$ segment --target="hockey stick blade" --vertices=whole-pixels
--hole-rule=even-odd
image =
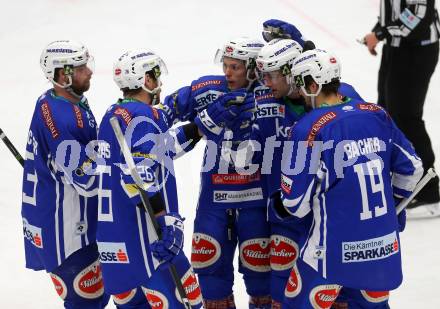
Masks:
[[[144,188],[144,184],[136,169],[136,166],[133,159],[132,155],[118,121],[116,117],[111,117],[110,122],[111,125],[116,137],[124,158],[129,169],[132,177],[135,180],[139,190],[143,206],[146,212],[148,213],[149,221],[153,226],[156,233],[157,238],[161,240],[161,231],[156,219],[155,215],[147,194]],[[183,304],[186,309],[192,309],[188,299],[180,278],[177,272],[175,265],[169,263],[169,270],[175,284],[180,297]]]
[[[431,179],[437,176],[433,168],[430,168],[425,175],[417,184],[412,193],[409,197],[404,199],[397,205],[396,209],[396,213],[398,214],[404,210],[415,197]]]
[[[0,129],[0,137],[3,141],[7,147],[17,160],[21,165],[23,168],[24,166],[24,159],[12,143],[5,134],[1,128]]]

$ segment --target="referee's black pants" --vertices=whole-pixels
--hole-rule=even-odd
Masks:
[[[424,46],[402,46],[397,48],[384,44],[382,52],[382,58],[379,72],[378,87],[379,98],[377,103],[386,108],[386,109],[395,121],[397,125],[412,143],[417,153],[422,160],[425,171],[434,165],[434,154],[429,136],[426,130],[423,118],[423,111],[424,103],[430,80],[438,61],[439,53],[439,42],[436,43]],[[439,191],[439,178],[435,177],[416,197],[420,200],[426,202],[436,202],[440,200]]]

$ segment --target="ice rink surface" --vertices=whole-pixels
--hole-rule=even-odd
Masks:
[[[39,56],[44,46],[53,40],[70,38],[81,41],[88,46],[96,61],[96,70],[87,96],[98,122],[106,110],[120,95],[111,75],[113,61],[125,50],[142,47],[154,50],[165,60],[170,74],[164,78],[163,94],[167,94],[181,86],[189,84],[193,79],[206,74],[221,74],[221,68],[212,64],[215,51],[226,39],[242,35],[259,37],[263,20],[277,18],[292,22],[321,48],[334,51],[341,61],[343,80],[351,83],[366,100],[374,102],[377,96],[376,87],[380,56],[373,57],[354,39],[363,37],[374,25],[379,11],[379,0],[340,0],[336,1],[312,0],[264,0],[216,1],[208,0],[166,1],[136,0],[123,1],[103,0],[66,0],[12,1],[0,0],[0,83],[2,98],[0,105],[0,126],[23,154],[35,100],[49,87],[39,67]],[[0,240],[0,308],[52,309],[62,307],[49,278],[44,272],[35,272],[25,269],[20,211],[22,169],[4,145],[0,145]],[[440,219],[410,221],[401,237],[404,268],[404,284],[391,294],[391,308],[440,308],[439,284],[440,280]],[[193,221],[198,193],[199,173],[203,145],[198,145],[193,152],[176,161],[180,209],[186,218],[186,236],[185,251],[189,254]],[[425,119],[437,158],[440,157],[440,75],[438,67],[432,79],[425,106]],[[247,298],[241,278],[237,272],[236,277],[235,294],[238,308],[247,308]]]

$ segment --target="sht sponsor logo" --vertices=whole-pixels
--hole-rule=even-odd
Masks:
[[[220,245],[218,241],[212,237],[206,234],[200,233],[194,233],[192,240],[192,247],[191,262],[194,268],[202,268],[207,267],[214,264],[219,258],[221,253],[221,249]]]
[[[396,232],[391,233],[380,237],[366,240],[351,242],[342,242],[342,263],[363,262],[384,259],[389,257],[399,252],[399,243]]]
[[[214,191],[213,194],[213,198],[215,202],[224,203],[229,203],[244,202],[249,201],[262,200],[263,199],[263,195],[262,188],[255,188],[253,189],[244,190],[238,191]]]
[[[99,255],[99,259],[101,263],[120,263],[127,264],[129,263],[129,259],[126,248],[125,243],[98,242]]]

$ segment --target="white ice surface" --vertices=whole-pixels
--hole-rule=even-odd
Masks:
[[[96,118],[100,121],[105,109],[121,95],[112,80],[111,71],[113,61],[125,50],[140,47],[150,48],[160,54],[167,64],[170,74],[164,78],[164,95],[204,74],[221,74],[221,69],[212,63],[215,51],[227,38],[244,35],[259,37],[263,20],[271,18],[287,20],[296,24],[306,36],[314,40],[320,48],[334,51],[341,59],[343,79],[353,85],[365,99],[375,102],[377,77],[380,57],[371,57],[365,47],[358,44],[354,39],[363,37],[372,27],[378,14],[380,0],[340,0],[336,1],[312,0],[259,0],[223,1],[201,0],[173,1],[131,0],[127,1],[101,0],[64,0],[14,1],[0,0],[0,83],[2,99],[0,106],[0,126],[23,154],[27,133],[35,102],[39,95],[49,87],[40,70],[38,61],[41,50],[50,41],[67,38],[79,40],[87,45],[95,57],[96,67],[91,89],[87,94]],[[22,308],[49,309],[62,307],[49,278],[44,272],[33,272],[24,268],[21,219],[20,214],[22,169],[4,146],[0,144],[0,240],[0,308]],[[404,282],[398,290],[393,292],[390,300],[392,308],[440,308],[439,286],[440,276],[440,219],[408,222],[406,231],[401,235],[404,267]],[[200,144],[196,150],[176,162],[180,208],[186,218],[186,236],[185,251],[189,254],[192,226],[197,199],[202,148]],[[425,106],[425,119],[436,155],[440,157],[440,103],[440,76],[438,68],[432,79]],[[247,299],[240,275],[236,273],[235,291],[238,308],[246,308]]]

